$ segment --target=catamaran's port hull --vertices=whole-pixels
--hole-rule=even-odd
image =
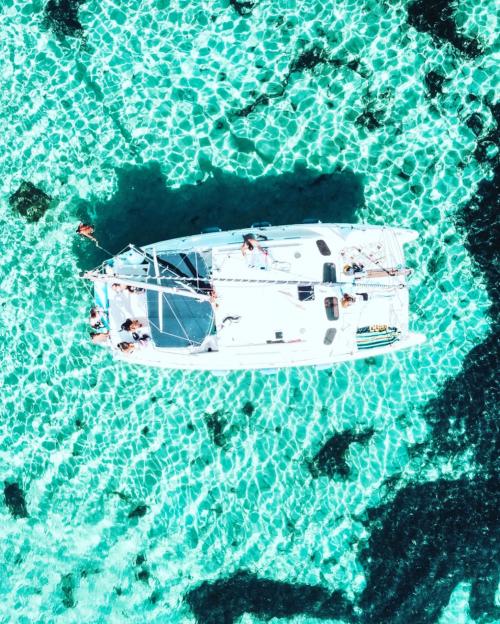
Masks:
[[[141,366],[150,366],[165,369],[199,371],[209,371],[215,374],[222,374],[234,371],[251,370],[267,372],[286,368],[310,366],[320,368],[329,368],[335,364],[353,360],[358,360],[376,356],[389,355],[399,351],[415,347],[425,342],[426,336],[420,333],[410,333],[406,338],[387,346],[355,351],[351,353],[341,354],[319,358],[317,353],[305,355],[295,348],[285,353],[265,353],[257,351],[246,354],[243,358],[240,354],[236,356],[227,351],[221,352],[206,352],[194,354],[184,351],[178,354],[173,352],[158,354],[158,358],[142,358],[140,353],[134,354],[133,359],[124,354],[116,353],[114,359]]]

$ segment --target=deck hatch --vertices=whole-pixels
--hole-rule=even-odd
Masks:
[[[334,321],[339,319],[339,305],[337,297],[326,297],[324,300],[325,310],[328,321]]]
[[[298,285],[298,297],[299,301],[311,301],[315,299],[314,286],[307,284]]]
[[[328,328],[325,334],[324,341],[325,346],[326,345],[330,345],[332,344],[337,332],[336,328]]]
[[[316,244],[322,256],[330,256],[331,252],[328,246],[324,240],[320,239],[316,241]]]
[[[323,283],[336,283],[337,279],[336,272],[336,267],[334,263],[323,263]]]

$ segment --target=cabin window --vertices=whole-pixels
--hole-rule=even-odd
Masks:
[[[334,328],[330,328],[325,332],[324,343],[326,345],[330,345],[332,344],[334,339],[337,332],[338,331]]]
[[[339,316],[339,305],[337,297],[326,297],[324,300],[325,310],[327,319],[331,321],[338,320]]]
[[[314,289],[314,285],[298,285],[298,297],[299,301],[311,301],[315,299]]]
[[[336,283],[337,279],[336,272],[336,268],[334,263],[324,263],[323,268],[323,283]]]
[[[325,241],[320,239],[316,241],[317,246],[322,256],[330,256],[331,254],[330,250]]]

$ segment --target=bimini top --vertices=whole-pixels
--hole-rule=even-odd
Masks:
[[[147,311],[151,332],[151,337],[155,346],[165,348],[199,346],[214,328],[213,308],[209,300],[162,292],[147,290]],[[208,267],[199,253],[163,253],[153,258],[148,257],[148,281],[166,287],[187,289],[193,293],[208,295],[211,289],[208,276]]]

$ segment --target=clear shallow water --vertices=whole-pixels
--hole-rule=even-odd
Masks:
[[[0,468],[6,487],[16,482],[24,494],[25,510],[6,495],[0,531],[4,554],[0,576],[1,618],[15,622],[223,622],[219,605],[225,603],[227,621],[259,622],[265,616],[304,623],[333,618],[335,610],[314,606],[338,590],[355,609],[335,612],[345,621],[401,622],[410,601],[406,586],[394,572],[398,560],[408,562],[401,574],[418,599],[430,599],[431,607],[412,612],[414,622],[471,622],[470,612],[494,620],[487,562],[494,559],[493,544],[480,541],[482,522],[494,533],[488,509],[471,515],[468,510],[498,466],[477,451],[490,426],[491,398],[485,398],[468,373],[494,351],[489,307],[493,281],[483,261],[491,247],[473,248],[491,217],[466,210],[465,227],[456,226],[481,181],[493,178],[496,86],[493,3],[460,3],[453,17],[461,36],[477,40],[484,52],[476,57],[444,41],[440,29],[409,27],[405,3],[235,2],[242,15],[226,2],[157,2],[85,2],[73,16],[80,23],[46,21],[45,2],[3,3],[0,13],[3,67],[1,97],[5,120],[1,155],[2,278]],[[198,232],[204,225],[239,226],[268,217],[274,224],[308,217],[400,225],[418,229],[422,237],[407,253],[414,272],[412,295],[413,327],[430,338],[419,350],[337,366],[329,372],[295,368],[270,377],[251,373],[223,377],[145,370],[113,363],[105,352],[88,344],[85,320],[91,297],[74,275],[99,259],[91,245],[73,238],[80,215],[94,221],[104,247],[117,251],[125,243]],[[38,223],[27,223],[7,203],[23,179],[32,182],[54,199]],[[386,541],[388,577],[398,606],[377,611],[385,572],[373,564]],[[412,527],[414,517],[422,533],[414,536],[422,550],[428,542],[438,545],[423,563],[393,526]],[[354,430],[350,446],[334,444],[330,460],[317,474],[319,452],[333,435]],[[473,553],[454,546],[449,519],[465,524],[473,523],[459,543],[470,543]],[[443,591],[433,565],[438,560],[450,579]],[[484,418],[474,419],[467,393],[481,403]],[[209,601],[204,594],[207,582],[218,581]],[[396,541],[404,546],[401,553],[390,550]],[[75,36],[60,35],[70,25]],[[257,596],[269,596],[264,609]]]

